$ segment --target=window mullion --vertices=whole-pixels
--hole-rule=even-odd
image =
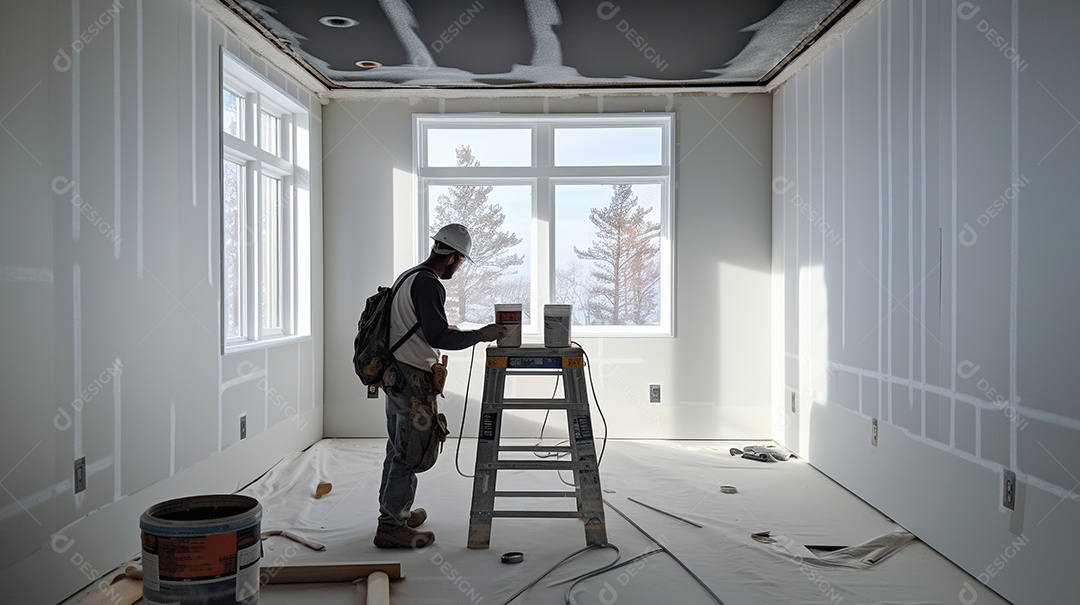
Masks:
[[[249,194],[246,200],[245,235],[247,279],[244,285],[249,339],[258,341],[262,338],[261,331],[260,303],[261,299],[260,292],[262,242],[260,226],[262,193],[261,182],[261,166],[259,162],[253,160],[246,162],[247,188]]]

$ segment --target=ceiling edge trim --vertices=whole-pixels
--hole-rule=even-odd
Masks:
[[[773,93],[790,79],[824,55],[828,48],[838,41],[857,23],[877,9],[886,0],[863,0],[854,6],[844,15],[820,38],[807,48],[767,83],[762,87],[764,92]]]
[[[583,97],[672,96],[689,95],[726,97],[736,94],[764,93],[771,92],[763,86],[710,87],[684,87],[600,88],[517,88],[513,89],[483,88],[462,89],[458,88],[438,88],[432,89],[414,88],[346,89],[333,89],[324,94],[325,98],[345,101],[379,99],[389,100],[396,99],[412,101],[434,99],[492,99],[515,98],[541,98],[564,99]]]
[[[317,97],[322,105],[328,102],[326,95],[330,90],[326,85],[297,63],[250,24],[217,0],[193,0],[196,6],[208,14],[238,38],[241,43],[288,76]]]

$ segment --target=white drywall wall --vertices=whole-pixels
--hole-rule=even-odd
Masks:
[[[774,302],[777,381],[773,391],[774,436],[1014,603],[1062,602],[1080,591],[1080,578],[1072,570],[1079,523],[1080,417],[1075,401],[1078,281],[1074,277],[1080,246],[1072,231],[1080,216],[1076,198],[1080,98],[1073,59],[1080,49],[1073,32],[1080,23],[1080,7],[1071,2],[1022,3],[1016,0],[938,3],[889,0],[849,31],[844,38],[780,89],[774,98]],[[1015,513],[1001,505],[1005,469],[1019,476]],[[985,586],[957,586],[957,602],[975,603]],[[878,445],[871,445],[871,421],[879,421]]]
[[[568,113],[671,111],[676,112],[676,222],[675,226],[676,338],[580,339],[591,357],[596,388],[614,438],[763,438],[769,435],[769,375],[770,209],[771,99],[768,95],[602,97],[584,94],[565,98],[504,99],[331,102],[324,113],[326,301],[326,436],[385,436],[383,400],[368,400],[349,363],[355,326],[365,298],[415,262],[414,197],[412,179],[412,114],[485,112]],[[448,400],[442,405],[456,433],[459,428],[469,362],[468,352],[451,355]],[[483,379],[483,352],[478,350],[465,433],[474,435]],[[543,415],[505,426],[518,436],[537,436]],[[662,384],[663,404],[648,405],[648,383]]]
[[[313,112],[312,155],[319,158],[321,108],[318,101],[244,50],[233,36],[187,1],[93,1],[6,4],[0,26],[0,102],[3,130],[0,134],[0,341],[3,347],[0,491],[0,593],[4,602],[57,602],[92,581],[88,569],[103,573],[139,551],[138,516],[154,501],[201,492],[234,491],[283,456],[321,437],[321,210],[321,172],[314,169],[311,182],[315,337],[272,349],[225,356],[220,354],[219,49],[223,45],[288,91]],[[73,462],[86,456],[87,491],[73,494]],[[248,412],[249,440],[238,444],[238,413]],[[77,540],[75,547],[55,548],[60,535]],[[253,379],[235,386],[229,381],[243,372]],[[249,360],[267,373],[256,374],[240,362]]]

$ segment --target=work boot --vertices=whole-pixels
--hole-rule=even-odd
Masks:
[[[426,510],[423,508],[418,508],[412,510],[406,524],[409,528],[415,528],[421,526],[426,520],[428,516]]]
[[[429,531],[419,531],[407,526],[394,526],[386,525],[379,523],[373,542],[378,548],[423,548],[435,542],[435,535]]]

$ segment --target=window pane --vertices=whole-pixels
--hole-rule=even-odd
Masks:
[[[263,150],[276,156],[279,155],[280,141],[280,119],[264,111],[260,111],[260,146]]]
[[[555,190],[555,251],[556,274],[553,290],[554,303],[573,305],[573,324],[598,326],[640,325],[658,326],[660,322],[660,235],[661,183],[638,184],[590,184],[556,185]]]
[[[662,144],[663,140],[663,129],[657,125],[652,127],[556,128],[554,134],[555,166],[658,166],[663,164]]]
[[[243,125],[244,127],[244,115],[246,99],[228,89],[223,88],[223,103],[222,126],[223,131],[238,138],[244,138]]]
[[[427,166],[436,167],[476,166],[497,167],[527,167],[533,165],[532,154],[532,130],[524,128],[495,128],[475,129],[453,128],[431,128],[426,131],[427,135]],[[471,149],[474,155],[470,158],[463,158],[459,152],[463,146]]]
[[[469,227],[472,237],[471,263],[466,261],[451,280],[444,282],[446,289],[446,309],[449,323],[487,324],[494,321],[494,304],[521,303],[523,308],[523,324],[529,324],[534,315],[531,308],[532,187],[528,185],[486,185],[482,183],[431,186],[427,188],[429,232],[432,236],[443,226],[450,223],[460,223]]]
[[[260,234],[262,245],[260,264],[260,313],[262,320],[262,328],[270,330],[276,330],[282,328],[281,307],[281,288],[280,281],[282,273],[281,250],[282,226],[281,180],[263,175],[262,180],[262,206],[260,210]]]
[[[245,209],[244,178],[244,166],[225,159],[222,172],[223,188],[224,281],[226,319],[225,324],[226,338],[241,338],[247,336],[244,309],[244,291],[246,258],[245,253],[247,244],[244,240]]]

